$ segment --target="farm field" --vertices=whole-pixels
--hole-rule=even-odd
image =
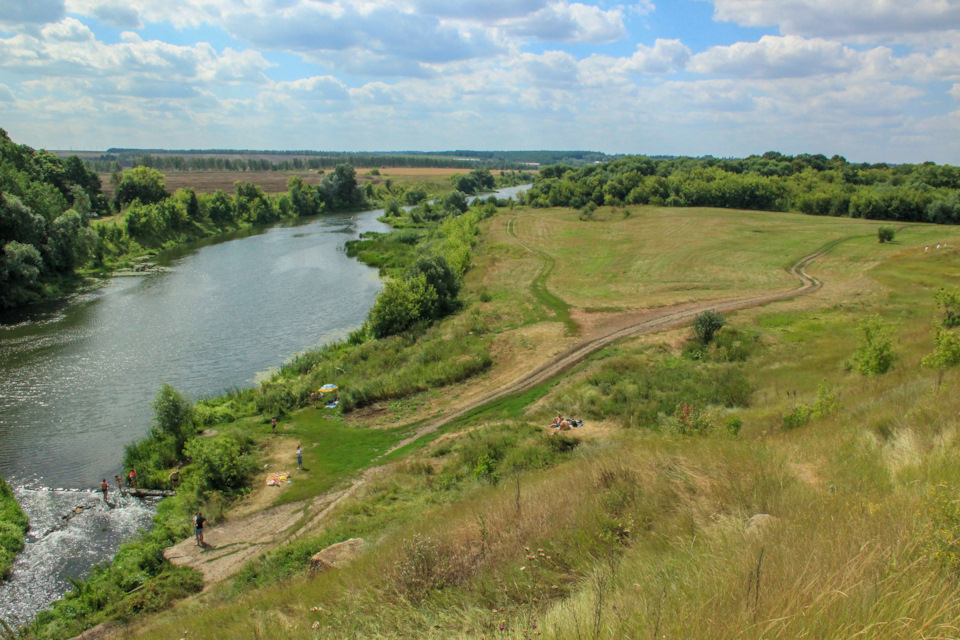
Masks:
[[[301,171],[295,172],[273,171],[242,172],[232,171],[172,171],[168,170],[164,172],[167,191],[172,193],[181,188],[191,188],[200,193],[213,193],[219,189],[232,194],[235,181],[246,181],[258,185],[268,194],[286,193],[288,180],[294,176],[299,176],[307,184],[318,185],[324,175],[314,171]],[[415,183],[424,183],[439,187],[448,185],[447,178],[457,174],[467,174],[468,170],[448,168],[379,168],[380,175],[369,175],[370,168],[356,168],[358,182],[362,185],[370,182],[376,185],[383,184],[388,178],[398,185],[407,185]],[[105,192],[111,192],[110,174],[99,174]],[[500,170],[491,170],[491,174],[498,175]]]
[[[486,221],[466,283],[466,309],[440,327],[453,339],[466,325],[489,341],[494,367],[474,379],[346,418],[351,426],[420,426],[422,435],[350,483],[329,513],[240,572],[172,610],[116,631],[116,637],[170,638],[189,628],[191,638],[494,637],[510,638],[731,637],[750,638],[949,637],[960,620],[952,539],[960,534],[960,520],[942,490],[960,486],[958,369],[939,374],[919,365],[931,349],[936,290],[960,282],[960,228],[922,224],[899,226],[893,243],[877,243],[879,222],[733,210],[633,207],[631,213],[601,207],[591,221],[568,209],[503,209]],[[588,339],[649,318],[799,287],[789,267],[825,248],[805,271],[823,286],[805,295],[728,313],[715,347],[697,347],[688,326],[644,333],[605,345],[547,383],[484,405],[484,398]],[[857,325],[874,315],[895,332],[893,368],[885,375],[863,376],[849,364],[862,339]],[[317,573],[308,570],[310,554],[345,538],[363,537],[365,550],[353,564]],[[561,438],[543,428],[558,411],[584,419],[584,426]],[[478,408],[448,423],[442,419],[470,403]],[[422,430],[433,419],[440,430]]]

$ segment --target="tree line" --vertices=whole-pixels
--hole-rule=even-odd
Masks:
[[[933,222],[947,224],[960,224],[960,167],[932,163],[895,165],[850,163],[844,157],[804,154],[793,156],[770,152],[741,159],[689,158],[658,159],[642,156],[625,157],[611,162],[580,167],[557,165],[543,168],[526,198],[527,203],[536,207],[565,206],[569,207],[643,205],[690,207],[696,206],[779,211],[793,211],[816,215],[843,216],[884,220]]]
[[[348,164],[357,167],[451,168],[469,170],[477,168],[508,170],[522,169],[528,166],[523,162],[498,158],[468,159],[438,155],[323,152],[235,152],[225,151],[221,153],[208,151],[189,152],[179,151],[174,152],[131,150],[115,150],[84,160],[85,167],[99,173],[115,173],[131,167],[143,166],[165,171],[225,171],[248,172],[283,171],[312,171],[332,169],[341,164]]]

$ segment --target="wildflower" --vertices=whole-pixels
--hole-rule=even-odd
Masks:
[[[505,629],[505,625],[504,624],[500,624],[498,628],[499,628],[500,631],[503,631]]]
[[[312,625],[311,628],[315,630],[318,629],[319,629],[320,625],[319,621],[315,621]]]
[[[520,569],[520,571],[526,571],[526,566],[522,566]]]

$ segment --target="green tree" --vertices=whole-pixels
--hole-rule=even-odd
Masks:
[[[721,329],[726,323],[725,318],[720,314],[712,310],[708,310],[696,315],[694,322],[694,332],[697,339],[701,344],[706,345],[712,341],[715,333]]]
[[[134,200],[139,200],[144,204],[158,203],[170,196],[165,188],[164,175],[158,171],[147,167],[140,166],[125,171],[116,187],[115,198],[118,208],[122,208]]]
[[[956,287],[952,291],[941,287],[935,295],[935,302],[940,308],[938,321],[945,327],[952,328],[960,326],[960,287]]]
[[[873,315],[862,319],[858,325],[861,340],[852,357],[852,368],[863,376],[874,376],[881,375],[889,371],[895,359],[895,354],[893,348],[895,333],[894,329],[883,322],[879,315]]]
[[[878,239],[880,243],[892,242],[895,235],[895,231],[893,227],[887,226],[880,226],[878,229]]]
[[[220,228],[225,228],[236,224],[237,218],[236,211],[230,198],[223,190],[217,190],[209,200],[208,209],[208,214],[211,221]]]
[[[427,193],[423,188],[416,186],[412,187],[404,193],[404,202],[408,205],[413,206],[418,204],[427,198]]]
[[[37,300],[41,290],[40,276],[43,260],[35,246],[14,241],[10,241],[3,246],[0,252],[0,296],[0,307],[12,307]]]
[[[408,330],[420,322],[434,317],[438,302],[436,290],[428,284],[423,273],[410,278],[402,278],[388,282],[377,298],[370,314],[370,325],[373,336],[379,338],[397,334]]]
[[[939,312],[933,321],[934,339],[935,350],[922,359],[922,366],[938,370],[938,390],[941,385],[945,370],[960,365],[960,330],[956,329],[960,326],[960,286],[952,290],[940,288],[935,295],[935,300],[939,308]]]
[[[428,254],[419,256],[408,272],[407,277],[414,278],[421,275],[425,278],[426,283],[435,290],[437,296],[436,313],[435,317],[442,317],[457,309],[457,297],[461,287],[461,283],[457,273],[453,270],[444,256],[439,254]]]
[[[194,434],[193,423],[193,406],[185,397],[168,384],[164,384],[158,392],[152,404],[155,414],[155,422],[151,429],[151,436],[157,440],[171,439],[175,450],[179,456],[187,440]]]
[[[466,212],[469,207],[464,193],[460,191],[455,190],[448,193],[443,200],[443,209],[449,213],[460,214]]]

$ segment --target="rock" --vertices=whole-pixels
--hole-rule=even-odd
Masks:
[[[311,571],[317,572],[332,568],[340,568],[355,559],[362,551],[366,541],[360,538],[353,538],[346,541],[332,545],[310,557],[310,565]]]
[[[750,534],[759,534],[775,522],[777,518],[768,514],[756,514],[748,520],[744,528],[745,533]]]

